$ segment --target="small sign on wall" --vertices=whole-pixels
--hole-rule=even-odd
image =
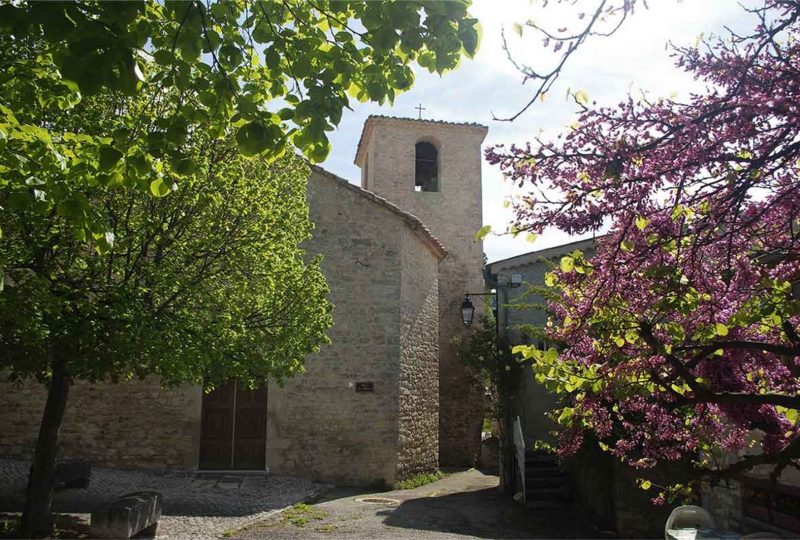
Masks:
[[[364,381],[360,382],[355,382],[355,389],[356,393],[370,393],[374,392],[374,382],[370,381]]]

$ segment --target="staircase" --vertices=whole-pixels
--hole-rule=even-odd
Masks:
[[[525,450],[525,499],[527,508],[548,508],[568,506],[572,504],[572,492],[569,476],[561,471],[556,456],[542,451]]]

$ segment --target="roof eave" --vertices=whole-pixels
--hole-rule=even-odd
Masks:
[[[587,247],[596,246],[597,241],[602,240],[607,235],[603,234],[594,237],[586,238],[563,244],[529,252],[487,263],[487,267],[492,268],[499,265],[510,267],[515,267],[527,264],[542,257],[548,258],[561,255],[577,248],[582,247],[585,243]]]
[[[433,252],[439,261],[443,260],[448,254],[448,251],[438,238],[437,239],[419,218],[403,210],[394,204],[383,198],[371,192],[349,182],[345,179],[334,174],[317,165],[309,164],[311,169],[316,172],[335,181],[344,187],[353,191],[379,205],[384,207],[402,219],[409,227]]]

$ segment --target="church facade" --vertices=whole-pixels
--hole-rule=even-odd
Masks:
[[[471,466],[478,451],[483,414],[483,391],[457,358],[452,339],[464,332],[457,309],[464,293],[482,290],[483,247],[473,236],[481,224],[481,145],[488,128],[479,125],[373,116],[366,120],[355,158],[361,170],[361,188],[314,166],[308,184],[309,215],[317,228],[305,248],[310,255],[320,254],[335,311],[330,344],[306,360],[306,372],[287,381],[283,388],[270,384],[258,390],[241,389],[233,382],[206,395],[195,385],[163,390],[155,378],[116,385],[75,383],[62,432],[61,458],[87,458],[100,465],[188,470],[264,470],[342,484],[393,485],[399,480],[446,465]],[[0,458],[31,458],[45,394],[34,382],[16,387],[4,382],[0,384]]]

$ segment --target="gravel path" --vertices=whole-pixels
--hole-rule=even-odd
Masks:
[[[441,480],[416,489],[378,493],[367,493],[337,488],[325,493],[323,502],[314,505],[292,508],[240,532],[236,537],[245,540],[277,539],[282,540],[311,539],[367,539],[448,540],[470,538],[514,539],[529,538],[596,538],[593,529],[580,513],[569,508],[552,508],[541,510],[525,510],[498,489],[498,477],[471,470],[450,475]]]
[[[137,470],[122,470],[94,467],[88,489],[68,489],[55,491],[53,506],[55,512],[81,515],[87,519],[94,508],[130,492],[151,490],[161,493],[163,498],[163,517],[159,524],[158,538],[181,540],[216,537],[267,518],[284,508],[317,495],[322,486],[307,480],[262,474],[218,474],[169,472],[165,473]],[[0,511],[12,512],[21,510],[29,464],[21,461],[0,460]]]

